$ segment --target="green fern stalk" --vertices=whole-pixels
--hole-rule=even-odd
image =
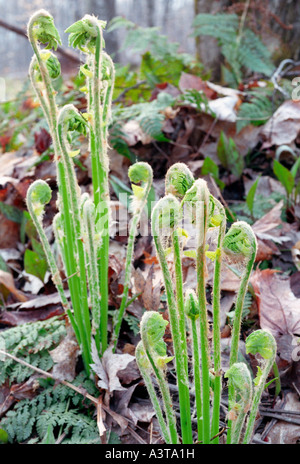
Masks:
[[[178,222],[180,204],[173,195],[169,194],[162,199],[158,201],[153,210],[152,215],[152,233],[164,279],[166,293],[170,320],[171,330],[173,339],[179,396],[180,410],[180,415],[182,438],[184,444],[192,443],[190,408],[189,387],[186,365],[186,361],[182,347],[181,338],[181,334],[179,324],[179,316],[177,312],[177,305],[174,293],[173,285],[161,237],[165,229],[169,235],[176,226]]]
[[[140,221],[141,215],[146,205],[147,199],[152,185],[153,175],[152,169],[148,163],[141,162],[133,164],[129,169],[128,175],[131,180],[134,194],[132,203],[133,215],[130,227],[127,250],[125,268],[125,273],[123,293],[120,307],[118,311],[114,328],[112,339],[112,343],[115,351],[119,336],[121,325],[126,307],[127,303],[130,282],[132,261],[134,248],[134,244],[137,232],[137,228]],[[133,184],[141,183],[141,187]]]
[[[259,367],[257,376],[255,380],[255,384],[253,398],[251,406],[250,413],[246,426],[245,433],[243,439],[243,444],[249,444],[252,437],[256,416],[267,377],[275,361],[276,353],[277,349],[276,342],[273,336],[270,332],[263,330],[257,330],[249,335],[249,336],[246,340],[246,353],[250,353],[253,355],[259,354],[262,358],[262,368]]]
[[[246,262],[239,289],[235,306],[235,314],[232,335],[230,357],[230,366],[237,362],[238,358],[238,353],[241,324],[243,306],[245,297],[248,287],[249,280],[256,256],[257,246],[256,238],[252,229],[245,221],[239,221],[234,223],[224,237],[223,246],[224,252],[241,261],[242,262]],[[229,381],[228,394],[229,392],[229,402],[233,401],[234,391],[232,386]],[[227,443],[231,443],[231,426],[229,421],[229,427],[227,437]]]

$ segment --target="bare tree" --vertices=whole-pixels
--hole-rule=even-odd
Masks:
[[[109,22],[112,18],[116,16],[116,0],[85,0],[86,2],[85,9],[86,13],[93,14],[100,19],[105,20]],[[112,54],[116,60],[118,48],[118,38],[116,32],[111,32],[113,33],[105,34],[105,42],[108,53]]]
[[[155,24],[155,20],[154,16],[155,10],[155,1],[153,0],[146,0],[146,6],[147,22],[147,26],[149,27],[153,27]]]
[[[216,39],[211,37],[203,36],[198,36],[196,39],[196,47],[197,55],[206,68],[211,70],[213,80],[220,80],[221,74],[221,69],[220,65],[221,61],[221,57],[219,48]],[[228,6],[231,2],[228,0],[194,0],[194,9],[195,15],[202,13],[215,13],[222,12],[226,6]]]

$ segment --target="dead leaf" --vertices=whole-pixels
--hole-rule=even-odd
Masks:
[[[252,274],[251,281],[257,298],[260,323],[262,329],[270,330],[274,337],[278,339],[282,334],[300,335],[300,299],[296,297],[292,291],[289,278],[281,274],[275,270],[268,269],[264,270],[257,270]]]
[[[144,145],[151,143],[152,139],[152,137],[145,133],[140,126],[138,122],[134,120],[129,121],[123,125],[122,129],[123,137],[126,142],[129,146],[133,146],[140,142]]]
[[[290,237],[286,233],[283,222],[281,219],[281,214],[283,207],[283,202],[282,199],[279,203],[266,214],[261,218],[253,224],[252,228],[257,238],[258,243],[258,247],[256,259],[257,263],[259,261],[268,260],[272,258],[273,254],[279,255],[281,253],[275,243],[280,244],[290,241]]]
[[[271,429],[267,436],[269,443],[278,444],[295,444],[299,443],[300,435],[300,426],[296,424],[288,423],[284,421],[279,420]],[[300,404],[298,395],[290,392],[286,394],[284,407],[279,411],[292,411],[300,413]],[[296,416],[299,418],[299,415]],[[274,413],[276,412],[274,409]]]
[[[99,358],[94,345],[93,343],[92,347],[94,346],[92,353],[94,363],[91,367],[97,375],[99,377],[98,386],[106,390],[111,394],[115,391],[127,391],[121,384],[118,375],[119,372],[127,368],[128,364],[134,360],[135,360],[135,357],[128,354],[116,354],[112,352],[113,348],[114,347],[110,347],[105,351],[101,361]]]
[[[179,82],[179,87],[182,92],[186,90],[193,89],[200,91],[201,91],[205,94],[208,99],[211,99],[216,98],[217,94],[215,91],[208,86],[206,81],[204,81],[198,76],[183,72],[182,73]]]
[[[0,270],[0,284],[4,285],[14,296],[18,301],[20,301],[24,302],[28,300],[28,297],[22,292],[15,287],[14,279],[10,273]]]
[[[67,327],[67,334],[59,344],[56,348],[50,351],[49,352],[55,364],[52,371],[53,376],[59,380],[73,381],[76,375],[75,370],[79,353],[79,347],[72,327],[69,324]]]
[[[261,131],[261,135],[265,140],[262,148],[266,148],[274,145],[278,146],[292,143],[296,138],[299,132],[300,118],[300,101],[286,100],[275,112],[269,120],[263,127]]]

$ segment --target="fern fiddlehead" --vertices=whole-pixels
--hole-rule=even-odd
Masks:
[[[167,424],[172,442],[175,444],[179,443],[176,426],[176,419],[168,386],[165,377],[165,367],[168,362],[172,360],[172,357],[168,357],[166,351],[166,345],[163,339],[163,337],[167,323],[159,313],[152,311],[148,311],[143,316],[141,323],[141,337],[145,353],[157,379],[162,397],[166,418]]]
[[[171,237],[178,224],[180,213],[180,205],[177,199],[173,195],[169,194],[157,202],[152,213],[152,233],[158,257],[163,275],[167,298],[171,329],[173,337],[174,348],[178,387],[179,391],[180,413],[181,426],[183,443],[192,443],[192,435],[190,411],[189,387],[187,366],[186,345],[182,330],[184,319],[184,306],[182,315],[178,313],[178,303],[175,298],[173,284],[165,254],[162,236]],[[178,265],[177,272],[182,272]],[[177,255],[177,266],[178,264],[178,253]]]
[[[248,368],[245,363],[234,363],[227,371],[225,375],[230,381],[234,390],[234,397],[233,402],[229,406],[231,418],[231,440],[232,444],[238,444],[240,440],[242,429],[246,415],[251,406],[253,392],[252,385],[252,379]]]
[[[230,355],[230,366],[237,362],[238,358],[238,349],[241,325],[242,312],[244,300],[246,294],[251,273],[254,263],[256,255],[257,245],[256,238],[252,229],[245,221],[239,221],[234,223],[226,234],[223,241],[223,251],[237,261],[238,259],[244,266],[244,271],[242,275],[239,290],[237,296],[235,307],[235,315],[234,319]],[[234,393],[230,381],[229,384],[229,401],[232,401]],[[230,423],[227,438],[227,442],[230,443],[231,437]]]
[[[246,340],[246,353],[250,353],[253,355],[259,354],[262,358],[261,368],[259,365],[258,368],[258,373],[254,382],[255,384],[250,413],[246,426],[245,433],[243,439],[243,444],[248,444],[252,437],[256,417],[263,390],[264,389],[267,377],[275,361],[277,347],[275,339],[271,333],[265,330],[257,330],[249,335]]]
[[[132,188],[134,193],[131,206],[133,211],[133,216],[131,222],[128,241],[125,268],[125,273],[123,293],[120,307],[117,314],[116,321],[113,332],[112,343],[115,350],[118,339],[124,312],[125,312],[129,289],[131,272],[131,266],[134,248],[134,243],[137,233],[137,229],[141,216],[146,204],[150,189],[152,185],[153,175],[152,169],[148,163],[143,162],[139,162],[134,164],[129,168],[128,175],[132,183]]]

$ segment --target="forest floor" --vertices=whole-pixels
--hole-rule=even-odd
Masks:
[[[6,104],[6,119],[8,123],[1,132],[0,177],[0,294],[1,298],[0,327],[7,351],[50,373],[57,379],[53,390],[54,380],[12,361],[2,360],[5,365],[0,376],[0,440],[14,442],[76,443],[86,438],[79,420],[86,420],[86,434],[91,441],[98,442],[96,411],[100,411],[107,431],[107,441],[111,443],[160,443],[160,434],[153,410],[135,361],[135,348],[139,340],[139,323],[145,310],[158,310],[167,318],[163,281],[151,235],[139,235],[135,243],[134,266],[131,282],[131,295],[140,295],[128,306],[122,326],[117,353],[108,355],[104,366],[111,382],[110,394],[105,394],[84,376],[82,362],[57,294],[50,277],[44,255],[27,212],[25,201],[27,189],[35,179],[46,179],[55,194],[46,210],[44,222],[49,238],[53,239],[51,224],[56,211],[56,174],[50,135],[35,102],[27,89],[10,105]],[[264,392],[257,420],[255,437],[257,442],[292,444],[300,441],[300,359],[298,346],[300,333],[300,214],[299,193],[295,193],[285,172],[278,177],[274,174],[273,163],[275,157],[289,172],[295,161],[291,148],[277,149],[281,146],[293,146],[297,152],[300,142],[300,104],[289,100],[283,103],[267,123],[259,126],[248,125],[237,133],[236,126],[224,113],[232,111],[225,88],[206,89],[209,101],[214,101],[215,117],[187,103],[165,109],[162,132],[168,140],[155,140],[144,133],[138,123],[132,120],[123,125],[124,139],[134,159],[150,162],[154,172],[154,190],[157,201],[164,193],[164,177],[168,167],[177,162],[186,163],[196,178],[205,178],[213,195],[223,203],[229,220],[245,220],[252,225],[258,241],[258,252],[244,309],[240,352],[255,372],[256,360],[245,353],[245,337],[257,328],[269,329],[275,337],[278,349],[276,360],[280,375],[281,390],[276,396],[274,381]],[[230,345],[232,313],[239,279],[228,267],[222,271],[221,294],[221,323],[223,370],[228,367],[228,349]],[[110,240],[109,283],[110,317],[120,304],[127,238],[116,234]],[[131,185],[126,174],[131,160],[112,149],[110,155],[111,200],[116,207],[122,208],[118,194]],[[91,191],[91,168],[87,150],[83,148],[75,165],[81,191]],[[182,263],[186,288],[196,288],[194,260],[184,256]],[[81,110],[85,103],[70,85],[63,98],[73,100]],[[221,133],[227,134],[223,148],[227,158],[227,165],[219,160]],[[238,157],[231,157],[226,145],[232,136]],[[211,287],[213,267],[208,263],[207,286]],[[60,380],[72,382],[80,389],[76,393]],[[224,426],[227,405],[225,394],[221,422]],[[192,86],[186,75],[181,82],[181,88]],[[101,407],[86,397],[86,391],[93,398],[101,399]],[[171,339],[168,330],[165,339],[171,350]],[[36,331],[27,328],[26,323],[35,323]],[[176,399],[176,387],[171,379],[172,393]],[[211,322],[211,306],[208,298],[208,315]],[[204,161],[208,158],[214,162],[208,166]],[[166,87],[162,91],[172,93],[173,89]],[[156,97],[162,89],[157,86]],[[60,400],[62,407],[55,410]]]

